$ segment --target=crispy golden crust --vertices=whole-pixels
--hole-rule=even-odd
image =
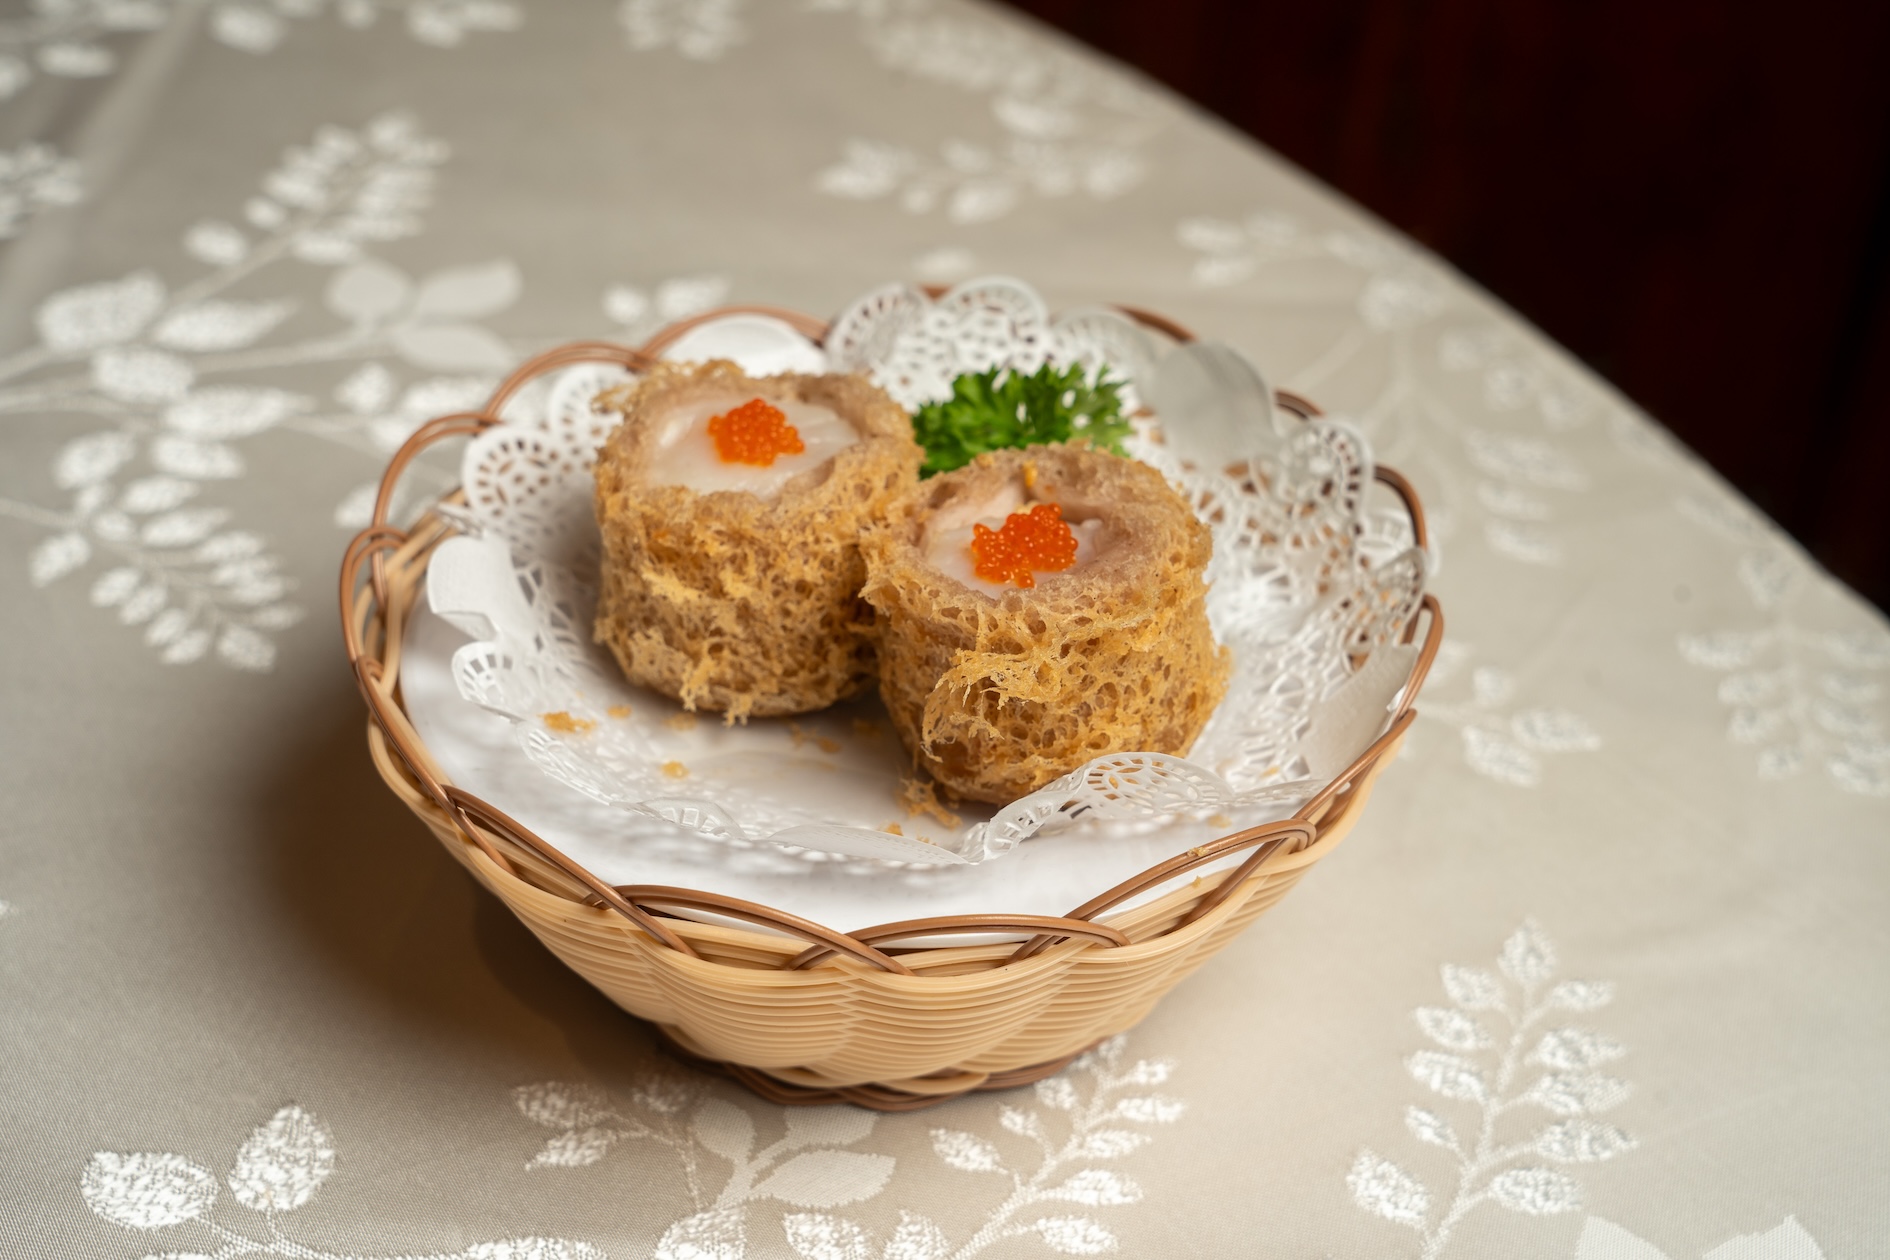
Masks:
[[[861,541],[868,572],[863,596],[880,615],[880,692],[901,738],[918,761],[951,792],[962,798],[1005,804],[1104,754],[1127,751],[1186,753],[1226,689],[1232,656],[1216,646],[1207,620],[1203,574],[1211,553],[1210,533],[1156,471],[1135,461],[1073,445],[1000,451],[918,485]],[[1067,520],[1101,519],[1096,558],[1067,573],[1039,573],[1033,589],[1009,589],[996,598],[943,574],[924,559],[926,521],[954,504],[979,503],[1012,483],[1029,487],[1028,498],[1061,504]]]
[[[600,450],[596,470],[596,511],[603,539],[602,584],[593,637],[610,647],[631,680],[678,699],[688,708],[725,712],[731,720],[814,711],[867,689],[874,676],[871,610],[857,598],[865,577],[857,538],[916,477],[921,457],[904,410],[862,377],[788,375],[751,380],[730,362],[658,366],[640,381],[600,396],[598,407],[623,412],[624,422]],[[700,494],[684,487],[650,485],[643,473],[655,451],[656,419],[698,394],[728,390],[774,400],[792,399],[828,406],[863,435],[826,464],[795,477],[772,500],[739,490]]]

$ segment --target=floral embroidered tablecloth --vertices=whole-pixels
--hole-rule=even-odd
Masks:
[[[1886,625],[1632,407],[1449,269],[1268,155],[1128,74],[996,10],[942,0],[34,0],[0,16],[0,616],[6,646],[0,804],[0,1255],[938,1260],[976,1255],[1571,1257],[1580,1260],[1829,1260],[1890,1254],[1890,700]],[[421,419],[474,402],[523,354],[574,337],[632,338],[723,299],[829,311],[879,283],[1016,273],[1063,307],[1115,299],[1158,310],[1248,350],[1275,380],[1357,423],[1430,504],[1449,637],[1413,736],[1354,835],[1297,891],[1137,1028],[1041,1086],[908,1115],[782,1110],[678,1065],[476,888],[377,781],[330,610],[334,565],[388,453]]]

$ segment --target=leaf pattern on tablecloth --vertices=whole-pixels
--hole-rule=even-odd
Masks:
[[[171,18],[171,0],[75,0],[64,4],[36,3],[27,15],[0,22],[0,101],[18,95],[39,73],[58,78],[94,78],[114,73],[121,58],[111,42],[118,35],[155,30]]]
[[[95,1152],[80,1173],[79,1190],[86,1205],[99,1217],[123,1228],[146,1232],[192,1226],[211,1251],[163,1254],[183,1260],[223,1260],[244,1255],[270,1255],[292,1260],[370,1260],[361,1254],[317,1248],[291,1237],[284,1229],[284,1216],[308,1205],[336,1168],[337,1155],[332,1134],[322,1121],[293,1103],[278,1110],[240,1145],[225,1179],[235,1202],[261,1216],[260,1224],[222,1213],[218,1179],[211,1170],[183,1155],[170,1152]],[[518,1237],[474,1244],[455,1252],[405,1260],[607,1260],[603,1250],[586,1242],[544,1237]]]
[[[1705,1252],[1700,1260],[1825,1260],[1825,1254],[1815,1239],[1793,1216],[1787,1216],[1779,1225],[1762,1233],[1735,1236]],[[1591,1216],[1586,1219],[1578,1241],[1575,1260],[1670,1260],[1668,1254],[1622,1227],[1603,1218]]]
[[[599,1162],[617,1143],[630,1139],[650,1139],[669,1149],[684,1174],[692,1202],[702,1205],[695,1138],[685,1116],[700,1101],[701,1089],[697,1080],[676,1074],[659,1074],[644,1082],[621,1104],[599,1087],[577,1083],[550,1081],[519,1087],[513,1091],[513,1102],[524,1118],[556,1132],[526,1164],[527,1169],[581,1167]]]
[[[471,33],[516,31],[523,23],[524,10],[511,0],[335,0],[331,5],[324,0],[225,0],[212,10],[209,25],[214,36],[225,45],[253,53],[271,52],[289,36],[296,21],[314,18],[331,8],[342,24],[351,29],[373,28],[384,18],[399,22],[416,41],[437,48],[457,48]]]
[[[1890,741],[1882,715],[1883,677],[1890,668],[1890,632],[1869,623],[1846,631],[1812,629],[1797,619],[1805,596],[1816,581],[1815,571],[1798,550],[1752,510],[1727,497],[1696,494],[1678,500],[1680,515],[1743,547],[1733,570],[1759,618],[1738,626],[1685,632],[1677,638],[1678,652],[1689,664],[1721,674],[1717,698],[1731,710],[1726,733],[1731,742],[1758,747],[1755,770],[1763,781],[1797,777],[1809,765],[1819,765],[1838,789],[1865,796],[1890,796]]]
[[[82,200],[85,191],[78,163],[48,144],[26,143],[10,151],[0,150],[0,240],[10,239],[18,234],[28,219],[44,210],[73,205]]]
[[[923,0],[812,0],[811,9],[856,14],[868,47],[883,67],[986,98],[999,136],[944,139],[933,152],[907,142],[854,136],[846,141],[840,160],[817,174],[816,188],[833,197],[855,200],[891,199],[909,214],[941,212],[954,223],[973,224],[1005,217],[1031,196],[1052,199],[1081,195],[1100,200],[1116,198],[1142,183],[1151,168],[1146,149],[1165,123],[1159,100],[1125,77],[1082,57],[1049,45],[996,18],[959,11],[943,15]]]
[[[620,0],[617,17],[631,48],[639,52],[671,50],[691,60],[714,61],[749,37],[744,12],[747,0]]]
[[[266,1123],[255,1130],[239,1149],[227,1181],[235,1198],[246,1207],[261,1211],[289,1211],[306,1205],[333,1170],[335,1155],[332,1137],[325,1125],[301,1107],[291,1105],[281,1109]]]
[[[149,33],[187,16],[176,0],[39,0],[30,15],[0,23],[0,101],[16,95],[42,74],[60,78],[98,78],[114,74],[123,62],[119,36]],[[457,47],[470,33],[512,31],[523,23],[523,9],[513,0],[220,0],[208,7],[207,28],[212,37],[228,47],[256,54],[271,52],[287,38],[296,24],[333,12],[345,28],[364,29],[376,26],[384,17],[398,21],[416,41],[439,48]]]
[[[187,230],[182,245],[203,270],[179,285],[148,268],[54,292],[36,310],[38,344],[0,360],[0,414],[58,415],[80,431],[59,450],[49,471],[52,487],[66,496],[57,506],[0,497],[0,513],[43,530],[27,561],[32,583],[47,587],[99,562],[89,588],[90,602],[134,627],[164,663],[181,664],[212,657],[235,669],[268,670],[276,657],[273,636],[303,615],[287,597],[295,584],[263,536],[236,523],[231,509],[215,503],[216,484],[245,475],[243,444],[276,433],[292,433],[358,450],[370,472],[426,417],[478,405],[517,352],[479,322],[516,301],[522,279],[509,259],[443,269],[415,279],[370,251],[418,233],[446,147],[402,114],[385,114],[354,130],[326,126],[307,144],[290,147],[234,218],[204,218]],[[295,262],[334,269],[324,295],[331,321],[327,330],[276,336],[299,308],[292,298],[248,296],[253,281]],[[254,379],[257,373],[352,363],[328,400]],[[363,524],[373,496],[356,488],[336,510],[338,524]],[[411,492],[445,489],[448,474],[421,467]],[[419,370],[402,378],[388,360]]]
[[[1538,787],[1545,773],[1545,756],[1599,750],[1602,738],[1585,718],[1568,709],[1552,705],[1514,706],[1518,684],[1510,673],[1496,666],[1480,665],[1468,671],[1469,693],[1466,699],[1450,698],[1458,689],[1453,684],[1476,654],[1470,645],[1449,637],[1441,647],[1428,680],[1423,705],[1425,717],[1457,728],[1465,764],[1482,776],[1513,787]]]
[[[931,1133],[934,1152],[948,1168],[976,1176],[990,1174],[1009,1183],[1009,1194],[989,1210],[979,1228],[956,1244],[934,1220],[902,1209],[898,1227],[877,1247],[868,1229],[851,1219],[822,1213],[790,1215],[783,1222],[791,1245],[802,1260],[966,1260],[1007,1239],[1034,1237],[1054,1252],[1075,1256],[1117,1251],[1118,1239],[1106,1224],[1082,1210],[1140,1203],[1143,1193],[1136,1181],[1106,1165],[1130,1154],[1153,1140],[1147,1126],[1173,1123],[1186,1107],[1179,1100],[1146,1091],[1168,1081],[1174,1066],[1166,1060],[1123,1061],[1126,1039],[1118,1035],[1079,1058],[1066,1072],[1036,1084],[1036,1108],[999,1104],[997,1126],[1035,1146],[1034,1165],[1014,1162],[996,1142],[967,1130],[935,1128]]]
[[[1448,1006],[1422,1006],[1413,1013],[1419,1030],[1433,1044],[1404,1060],[1408,1073],[1473,1127],[1461,1134],[1450,1116],[1417,1104],[1406,1109],[1405,1126],[1415,1140],[1449,1154],[1455,1178],[1437,1193],[1419,1176],[1369,1148],[1358,1153],[1346,1181],[1360,1209],[1417,1232],[1421,1260],[1441,1256],[1462,1219],[1485,1202],[1525,1215],[1560,1215],[1581,1209],[1581,1188],[1565,1167],[1605,1161],[1636,1148],[1637,1139],[1599,1118],[1627,1097],[1628,1085],[1596,1070],[1622,1057],[1626,1050],[1612,1039],[1581,1026],[1545,1027],[1556,1016],[1597,1011],[1613,1001],[1613,986],[1605,982],[1555,979],[1558,959],[1550,941],[1532,921],[1525,921],[1501,946],[1494,969],[1446,964],[1440,972]],[[1528,1134],[1503,1118],[1516,1110],[1547,1113],[1555,1118]]]
[[[659,1072],[621,1100],[592,1085],[548,1081],[515,1089],[513,1101],[524,1118],[557,1131],[527,1164],[528,1169],[574,1168],[597,1163],[622,1141],[649,1141],[666,1148],[683,1177],[687,1209],[665,1229],[654,1252],[654,1260],[738,1260],[746,1253],[750,1207],[770,1201],[806,1208],[829,1208],[874,1197],[883,1189],[896,1164],[891,1157],[845,1149],[872,1135],[877,1115],[851,1107],[779,1108],[783,1135],[759,1147],[754,1110],[706,1088],[697,1078]],[[708,1188],[709,1171],[726,1163],[730,1170],[717,1191]],[[652,1202],[660,1187],[643,1183],[644,1202]]]
[[[1559,566],[1568,560],[1565,537],[1555,524],[1563,496],[1588,490],[1591,476],[1562,438],[1611,405],[1575,372],[1517,335],[1500,329],[1442,264],[1399,241],[1359,228],[1316,230],[1283,212],[1262,209],[1239,221],[1209,216],[1187,217],[1176,228],[1180,244],[1195,254],[1190,273],[1197,287],[1264,294],[1274,285],[1291,286],[1292,302],[1312,313],[1328,303],[1305,297],[1307,267],[1348,279],[1337,300],[1350,305],[1349,318],[1335,319],[1331,336],[1303,367],[1274,383],[1320,401],[1365,430],[1378,456],[1418,479],[1433,526],[1434,552],[1453,537],[1461,514],[1479,516],[1484,545],[1506,559],[1539,566]],[[1466,414],[1426,375],[1427,361],[1450,373],[1475,373],[1481,382],[1480,414]],[[1376,384],[1352,398],[1321,396],[1347,378]],[[1539,431],[1515,432],[1517,416],[1533,416]],[[1452,447],[1462,460],[1445,458]]]
[[[626,283],[611,285],[602,297],[603,311],[615,326],[611,334],[614,339],[631,344],[640,343],[666,325],[713,308],[725,301],[731,286],[729,278],[721,274],[704,273],[669,278],[649,287]]]
[[[625,1096],[579,1083],[547,1082],[517,1088],[513,1101],[524,1118],[556,1132],[525,1164],[534,1171],[596,1165],[623,1142],[648,1142],[664,1148],[680,1175],[689,1209],[663,1231],[653,1260],[742,1260],[752,1242],[764,1254],[775,1254],[779,1244],[755,1229],[752,1210],[769,1200],[786,1206],[779,1223],[789,1246],[803,1260],[967,1260],[1006,1239],[1032,1237],[1061,1254],[1096,1254],[1117,1249],[1116,1235],[1087,1210],[1137,1204],[1143,1192],[1129,1176],[1107,1166],[1151,1142],[1150,1127],[1175,1122],[1186,1106],[1154,1091],[1171,1077],[1174,1065],[1164,1060],[1125,1061],[1126,1038],[1118,1035],[1080,1057],[1064,1073],[1036,1084],[1036,1107],[999,1103],[994,1127],[1035,1147],[1034,1163],[1018,1161],[1005,1149],[1015,1143],[962,1129],[933,1128],[931,1148],[947,1169],[974,1175],[994,1174],[1009,1187],[976,1230],[955,1243],[938,1223],[917,1212],[900,1210],[898,1225],[882,1239],[863,1223],[832,1210],[877,1197],[895,1172],[894,1157],[849,1149],[873,1136],[879,1117],[869,1111],[847,1107],[770,1108],[745,1097],[738,1103],[694,1077],[660,1071]],[[783,1135],[763,1146],[759,1132],[777,1117]],[[646,1204],[664,1189],[646,1180],[638,1184]],[[730,1170],[718,1190],[710,1179],[725,1163]],[[967,1192],[979,1193],[988,1182],[978,1181]]]

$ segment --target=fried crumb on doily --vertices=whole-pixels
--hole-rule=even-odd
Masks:
[[[693,712],[683,711],[674,714],[665,720],[665,725],[671,729],[680,732],[687,732],[692,730],[698,725],[698,720]]]
[[[595,723],[589,720],[575,717],[568,712],[560,710],[541,714],[541,720],[547,728],[556,732],[568,734],[584,734],[595,728]]]
[[[842,745],[834,739],[807,731],[797,723],[790,721],[787,725],[793,747],[798,748],[811,741],[821,752],[831,755],[839,753]]]
[[[938,798],[937,786],[932,780],[902,776],[898,800],[907,810],[909,816],[929,815],[948,828],[956,828],[963,822],[960,816],[950,811]]]
[[[689,777],[690,772],[682,762],[673,760],[664,763],[661,768],[661,772],[667,777],[680,779]]]

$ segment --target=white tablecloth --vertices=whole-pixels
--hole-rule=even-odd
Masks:
[[[942,0],[337,0],[73,0],[10,8],[0,38],[0,615],[5,675],[0,791],[0,1254],[34,1256],[938,1258],[1061,1254],[1794,1259],[1886,1255],[1890,1113],[1890,639],[1885,624],[1623,400],[1443,265],[1246,141],[1100,60],[993,10]],[[828,312],[877,283],[1020,274],[1060,307],[1114,299],[1154,309],[1248,349],[1277,382],[1355,420],[1431,506],[1450,635],[1417,729],[1353,836],[1292,895],[1127,1037],[1034,1091],[972,1097],[924,1114],[788,1113],[668,1060],[644,1029],[565,970],[441,851],[374,776],[332,614],[333,567],[390,449],[421,419],[474,400],[525,352],[574,337],[632,338],[721,299]]]

